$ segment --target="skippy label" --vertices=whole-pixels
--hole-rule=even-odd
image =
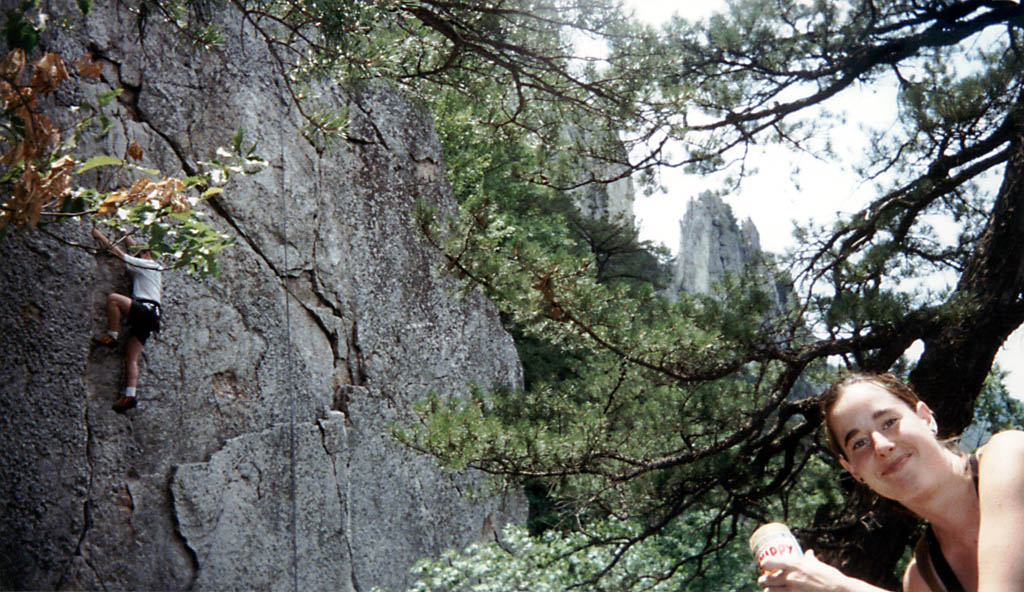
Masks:
[[[753,533],[749,542],[756,561],[759,566],[766,558],[787,555],[801,555],[802,551],[796,539],[786,525],[779,523],[770,523],[762,526]]]

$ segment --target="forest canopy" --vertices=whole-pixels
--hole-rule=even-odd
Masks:
[[[842,367],[895,372],[907,378],[936,412],[944,434],[958,433],[971,423],[986,397],[1006,398],[997,381],[988,381],[997,349],[1022,320],[1021,159],[1020,5],[1012,2],[733,2],[728,11],[701,22],[673,21],[660,30],[609,17],[607,62],[585,69],[587,83],[571,91],[593,92],[574,120],[588,128],[622,130],[632,172],[650,172],[655,163],[705,175],[734,163],[759,144],[778,143],[828,159],[835,156],[817,148],[836,120],[820,116],[844,93],[877,85],[897,86],[899,125],[876,133],[862,162],[853,163],[876,193],[860,212],[825,227],[799,229],[799,247],[775,263],[799,291],[786,310],[772,310],[764,293],[765,279],[746,274],[726,279],[717,298],[686,295],[670,304],[653,292],[599,279],[587,254],[562,248],[549,217],[541,225],[501,206],[492,191],[463,202],[467,215],[452,226],[447,251],[452,265],[500,304],[521,343],[549,347],[541,358],[561,360],[557,368],[544,368],[523,393],[476,393],[467,401],[427,401],[422,409],[423,426],[399,433],[405,441],[455,467],[471,467],[532,484],[537,506],[552,507],[548,522],[622,551],[590,575],[592,583],[613,575],[617,560],[688,519],[703,518],[686,540],[701,539],[700,550],[672,556],[659,572],[702,579],[726,560],[722,551],[760,520],[784,517],[803,527],[804,541],[853,575],[890,585],[916,524],[843,480],[828,462],[817,434],[821,418],[806,393],[827,384]],[[517,126],[501,138],[546,153],[573,154],[618,163],[609,147],[574,145],[542,124]],[[487,129],[510,130],[510,124],[471,99],[461,110]],[[524,169],[580,161],[518,158],[506,170],[511,179],[538,180]],[[572,173],[548,169],[540,183],[556,191],[574,187]],[[955,279],[943,290],[925,289],[921,279],[937,272]],[[951,219],[958,235],[952,240],[938,236],[932,220]],[[514,102],[526,111],[543,120],[546,102]],[[588,529],[608,518],[638,529]],[[924,345],[916,362],[903,356],[915,341]],[[981,183],[986,174],[1001,181]]]

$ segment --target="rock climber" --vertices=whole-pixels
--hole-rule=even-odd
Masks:
[[[139,373],[138,361],[145,343],[152,332],[160,330],[161,268],[148,251],[142,250],[137,257],[129,255],[117,245],[112,243],[104,233],[93,227],[92,234],[106,249],[125,262],[128,271],[133,277],[132,297],[117,293],[109,293],[106,300],[107,331],[93,338],[94,343],[104,346],[115,346],[118,342],[121,319],[127,317],[127,339],[125,346],[126,387],[124,395],[114,403],[113,410],[121,414],[137,405],[136,391]],[[131,247],[131,241],[127,238],[127,244]]]

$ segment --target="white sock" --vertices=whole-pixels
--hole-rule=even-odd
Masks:
[[[114,331],[108,330],[106,333],[110,336],[115,340],[119,339],[118,338],[119,333],[118,331]]]
[[[125,392],[125,396],[130,398],[134,398],[136,395],[136,387],[126,387]]]

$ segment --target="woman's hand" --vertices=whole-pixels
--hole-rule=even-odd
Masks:
[[[881,590],[862,581],[847,577],[837,569],[817,559],[811,549],[802,555],[778,556],[765,559],[760,566],[764,573],[758,580],[758,584],[768,590],[784,589],[788,591],[807,592],[835,592],[839,591],[858,592],[875,592]]]

